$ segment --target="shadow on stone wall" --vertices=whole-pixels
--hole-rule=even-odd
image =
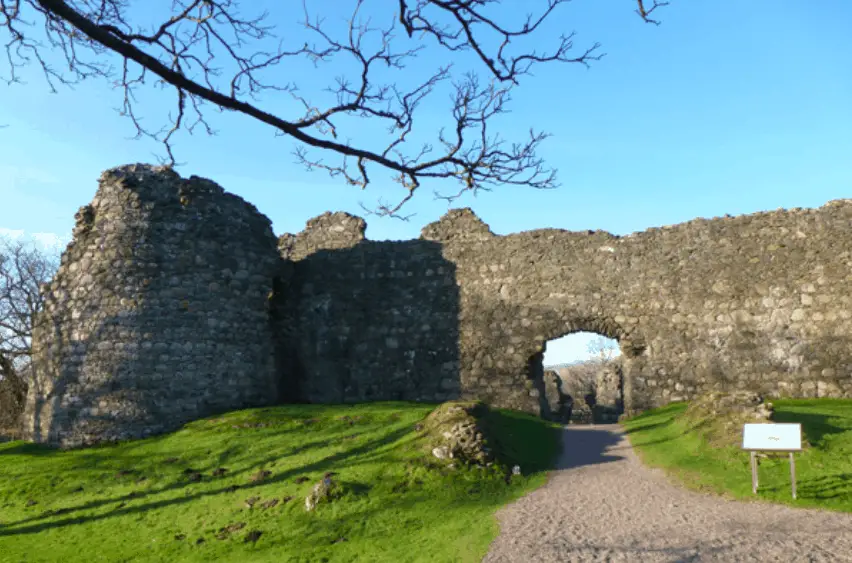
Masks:
[[[283,402],[348,403],[389,400],[440,401],[458,398],[461,393],[459,339],[459,292],[453,263],[443,258],[441,245],[431,241],[362,241],[349,248],[321,249],[300,260],[292,262],[286,279],[279,282],[282,289],[276,319],[282,323],[281,364]]]

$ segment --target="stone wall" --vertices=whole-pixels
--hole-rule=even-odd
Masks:
[[[298,236],[284,235],[279,238],[279,249],[283,258],[293,266],[288,269],[287,288],[278,304],[281,331],[289,335],[282,341],[287,399],[325,403],[382,400],[442,401],[459,396],[459,294],[454,264],[443,257],[441,245],[433,241],[377,242],[364,240],[365,223],[362,219],[343,213],[328,213],[309,222],[305,231]]]
[[[202,178],[181,179],[172,171],[130,166],[106,172],[93,204],[83,209],[60,272],[47,290],[51,328],[36,335],[37,385],[31,387],[27,417],[35,440],[73,444],[161,432],[213,411],[277,402],[346,402],[351,401],[481,399],[490,404],[547,415],[551,411],[541,361],[546,342],[572,332],[591,331],[618,340],[622,353],[623,403],[628,412],[691,397],[700,391],[724,388],[759,390],[771,396],[852,396],[852,200],[839,200],[820,207],[695,221],[618,237],[602,231],[574,232],[550,228],[498,237],[468,209],[454,210],[423,229],[420,239],[400,242],[364,240],[364,220],[344,213],[328,213],[310,221],[302,233],[279,236],[277,247],[268,220],[243,201]]]
[[[156,434],[175,429],[183,423],[220,411],[275,402],[278,392],[269,315],[270,292],[280,264],[270,222],[251,205],[207,180],[194,177],[184,180],[171,170],[129,165],[104,172],[94,201],[79,212],[72,242],[63,255],[57,275],[44,290],[46,325],[35,332],[33,339],[35,381],[30,386],[25,414],[26,434],[34,440],[70,446]]]
[[[601,231],[573,232],[549,228],[498,237],[468,209],[451,211],[439,221],[425,227],[420,240],[392,243],[363,241],[363,222],[342,213],[311,223],[302,234],[283,237],[293,249],[295,278],[290,297],[299,296],[298,334],[292,353],[300,359],[300,374],[319,389],[340,388],[340,378],[355,371],[382,379],[399,372],[407,354],[422,357],[457,317],[458,348],[451,352],[452,338],[444,340],[441,362],[427,357],[414,370],[418,381],[441,381],[445,392],[430,395],[435,400],[478,397],[494,405],[540,413],[549,409],[540,377],[541,352],[548,341],[576,331],[592,331],[617,340],[622,348],[623,402],[628,412],[689,398],[702,391],[725,388],[758,390],[770,396],[852,396],[852,200],[837,200],[817,209],[782,210],[735,217],[700,219],[620,237]],[[367,308],[357,316],[317,316],[311,311],[355,307]],[[434,283],[449,289],[454,297],[436,301],[437,293],[421,293],[417,285]],[[348,250],[330,245],[350,231]],[[307,395],[310,400],[330,400],[333,395],[314,392]],[[384,286],[395,290],[374,288],[394,278],[401,281]],[[383,393],[370,398],[400,398],[397,394]],[[406,319],[390,311],[409,311]],[[345,340],[348,352],[335,346]],[[402,395],[427,398],[431,393]],[[358,225],[357,234],[343,224]]]

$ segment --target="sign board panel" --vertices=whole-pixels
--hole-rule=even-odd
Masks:
[[[802,447],[801,436],[801,425],[797,423],[755,423],[751,424],[744,424],[742,449],[747,450],[782,451],[801,451]]]

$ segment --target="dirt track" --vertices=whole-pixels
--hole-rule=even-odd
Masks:
[[[560,465],[546,485],[497,512],[501,531],[483,561],[488,563],[579,562],[692,562],[696,561],[803,562],[852,562],[852,514],[790,508],[766,503],[732,501],[689,491],[670,483],[660,471],[642,466],[619,425],[565,427]]]

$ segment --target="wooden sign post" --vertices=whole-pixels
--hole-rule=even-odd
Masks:
[[[744,424],[742,449],[750,452],[753,494],[757,494],[758,482],[758,476],[756,452],[763,451],[789,452],[792,496],[796,500],[795,463],[793,453],[801,450],[801,425],[797,423],[756,423],[752,424]]]

